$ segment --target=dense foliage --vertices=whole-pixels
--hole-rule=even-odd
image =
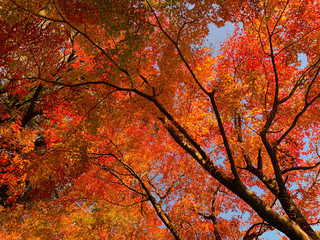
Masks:
[[[319,146],[320,88],[320,19],[320,2],[316,0],[225,0],[166,0],[1,0],[0,11],[0,205],[1,239],[256,239],[265,232],[277,229],[291,239],[319,239],[310,226],[319,224],[320,158]],[[211,25],[222,26],[228,21],[237,26],[233,34],[221,45],[219,53],[216,57],[205,41]]]

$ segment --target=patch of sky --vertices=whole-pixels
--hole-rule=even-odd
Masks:
[[[228,22],[222,27],[218,27],[213,24],[212,23],[209,27],[209,34],[205,42],[205,46],[210,47],[213,51],[213,55],[216,56],[219,54],[220,49],[221,45],[225,40],[231,36],[236,28],[236,27],[233,23],[229,22]]]
[[[301,61],[300,69],[304,69],[308,64],[308,62],[306,54],[302,53],[299,53],[298,56],[298,60]]]

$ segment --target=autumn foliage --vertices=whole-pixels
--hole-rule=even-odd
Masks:
[[[234,0],[218,1],[176,0],[172,1],[154,0],[56,0],[0,0],[0,209],[0,239],[256,239],[266,232],[276,230],[286,239],[319,239],[312,227],[319,224],[320,164],[320,54],[320,2],[316,0],[282,0],[272,1]],[[215,54],[207,39],[210,27],[223,25],[229,21],[236,27],[230,37],[221,44],[219,53]]]

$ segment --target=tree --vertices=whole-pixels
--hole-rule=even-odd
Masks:
[[[111,1],[94,0],[58,1],[33,1],[2,0],[1,17],[1,117],[0,121],[1,169],[0,203],[1,207],[2,238],[48,239],[255,239],[266,231],[277,229],[291,239],[319,239],[311,226],[319,223],[319,116],[319,75],[320,67],[319,46],[319,1],[287,1],[137,1],[133,0]],[[211,23],[221,27],[227,21],[231,21],[238,27],[230,38],[224,42],[216,58],[204,43]],[[307,58],[307,65],[301,65],[300,56]]]

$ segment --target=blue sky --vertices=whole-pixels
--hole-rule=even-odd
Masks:
[[[217,54],[219,50],[220,46],[220,44],[232,34],[235,28],[231,23],[227,23],[224,27],[218,28],[214,25],[212,25],[209,27],[210,31],[210,33],[207,39],[207,44],[209,45],[211,44],[214,50],[214,53]]]

